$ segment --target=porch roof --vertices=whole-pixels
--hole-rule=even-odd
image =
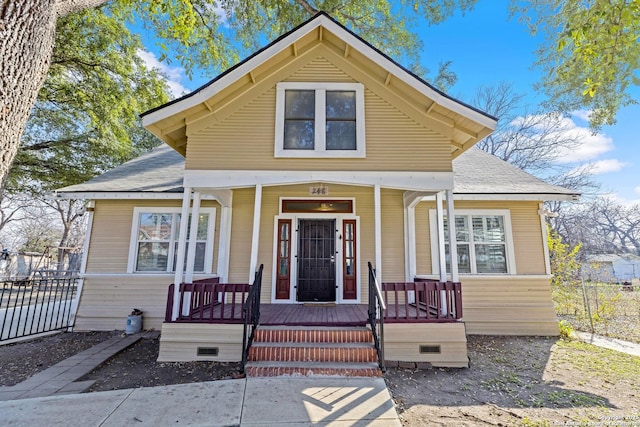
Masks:
[[[140,199],[152,197],[171,198],[181,198],[183,190],[184,157],[165,144],[147,153],[86,182],[62,188],[56,191],[58,197],[73,199],[116,199],[123,198]],[[570,199],[579,196],[577,192],[557,186],[551,185],[492,155],[474,147],[468,150],[453,161],[454,177],[454,194],[459,198],[469,198],[484,199],[518,197],[529,200],[546,200],[558,198]]]

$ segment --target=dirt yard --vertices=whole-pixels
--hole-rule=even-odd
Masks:
[[[426,370],[388,369],[385,378],[403,424],[409,426],[546,426],[569,425],[600,426],[640,426],[640,358],[572,341],[568,342],[551,338],[507,337],[472,337],[468,341],[471,369],[434,369]],[[96,391],[233,378],[240,366],[234,363],[195,362],[187,363],[157,363],[158,340],[146,339],[123,351],[84,378],[98,380],[89,391]],[[12,385],[55,363],[119,332],[60,334],[23,343],[0,346],[0,385]]]

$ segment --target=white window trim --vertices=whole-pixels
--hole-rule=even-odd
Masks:
[[[274,156],[290,158],[362,158],[366,157],[365,136],[364,91],[364,85],[357,83],[336,83],[326,82],[322,83],[298,82],[282,82],[277,84],[276,91],[276,112]],[[285,95],[286,90],[316,90],[315,143],[315,150],[304,150],[284,149]],[[326,98],[323,94],[327,91],[355,91],[356,95],[356,150],[326,150],[325,139],[325,106]]]
[[[506,209],[497,209],[493,210],[479,209],[455,209],[455,216],[502,216],[504,219],[507,272],[503,274],[497,273],[465,273],[459,272],[459,276],[494,276],[517,275],[515,259],[515,249],[513,241],[510,210]],[[438,235],[436,209],[430,209],[429,216],[431,239],[431,245],[432,273],[436,275],[439,270],[439,262]],[[472,269],[477,268],[472,263]]]
[[[138,241],[139,217],[141,213],[181,213],[181,207],[156,207],[134,207],[132,221],[128,262],[127,273],[138,274],[175,275],[175,271],[168,271],[164,272],[152,271],[147,272],[135,270]],[[198,211],[202,214],[209,214],[209,220],[207,226],[207,234],[204,265],[204,272],[195,272],[194,275],[203,274],[212,274],[213,270],[214,237],[215,231],[216,208],[202,208]],[[169,259],[173,259],[174,253],[174,249],[171,244],[169,247]]]

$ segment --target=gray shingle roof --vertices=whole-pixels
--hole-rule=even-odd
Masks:
[[[476,147],[472,147],[453,161],[454,177],[454,193],[459,194],[544,194],[579,195],[576,191],[549,184],[534,176]]]
[[[57,193],[133,192],[162,193],[183,191],[182,185],[184,158],[167,145],[163,145],[118,167],[86,182],[59,189]],[[454,193],[459,194],[513,194],[572,195],[577,193],[561,187],[551,185],[475,147],[464,153],[453,161],[454,171]]]
[[[184,157],[167,145],[163,144],[157,148],[88,181],[59,189],[57,193],[80,192],[183,192],[182,188],[184,164]]]

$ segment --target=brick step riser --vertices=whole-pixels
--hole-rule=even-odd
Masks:
[[[374,368],[356,368],[352,369],[330,368],[308,368],[286,367],[246,367],[246,375],[249,377],[267,377],[286,376],[290,375],[295,376],[312,376],[317,375],[332,376],[355,377],[382,377],[381,370]]]
[[[311,343],[372,343],[372,336],[371,332],[367,330],[359,331],[340,331],[318,330],[270,330],[258,329],[254,338],[254,342],[272,342]]]
[[[268,361],[305,362],[309,361],[314,362],[365,363],[370,362],[377,362],[377,354],[375,348],[350,348],[346,347],[336,348],[310,347],[251,347],[249,351],[249,361]]]

